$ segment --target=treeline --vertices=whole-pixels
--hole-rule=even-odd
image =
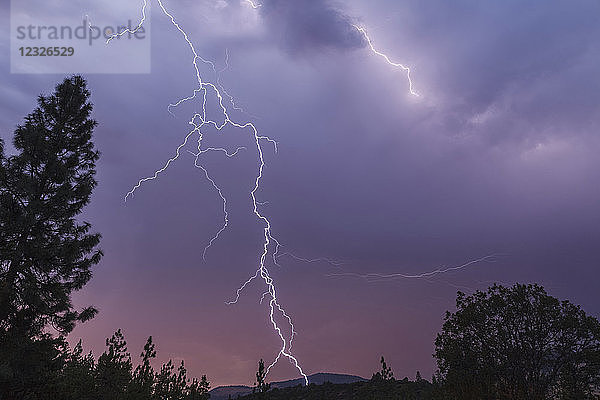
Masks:
[[[433,384],[422,378],[420,371],[416,372],[415,380],[411,381],[407,378],[396,380],[391,367],[386,362],[383,355],[380,360],[381,369],[373,374],[371,380],[351,383],[337,384],[326,382],[320,385],[310,384],[306,386],[300,385],[284,388],[271,388],[270,384],[266,383],[264,378],[264,363],[260,361],[252,394],[236,397],[240,400],[323,400],[327,399],[360,400],[433,400],[436,394],[440,393],[441,385]]]
[[[345,384],[337,384],[327,383],[320,385],[299,386],[281,389],[277,388],[265,393],[260,393],[252,394],[237,398],[241,400],[341,400],[434,400],[434,385],[425,380],[415,381],[410,381],[406,378],[402,380],[360,382]]]
[[[106,340],[106,349],[96,360],[91,352],[85,354],[80,340],[72,349],[63,338],[47,338],[32,340],[24,338],[17,343],[11,343],[8,348],[3,342],[0,376],[0,399],[63,400],[208,400],[210,385],[205,375],[200,380],[188,378],[186,369],[183,362],[176,367],[171,360],[161,366],[160,371],[154,371],[151,364],[156,355],[155,345],[149,337],[140,355],[141,362],[134,369],[124,336],[119,329],[111,338]]]
[[[414,382],[395,379],[390,366],[381,357],[381,370],[373,375],[371,381],[342,385],[326,385],[318,387],[301,387],[282,389],[268,390],[240,398],[246,400],[306,400],[310,399],[441,400],[600,400],[600,323],[597,318],[588,315],[579,307],[567,301],[561,301],[547,294],[541,286],[517,284],[511,287],[497,285],[470,295],[458,292],[455,313],[447,312],[441,332],[437,335],[434,355],[438,368],[430,383],[418,374]]]

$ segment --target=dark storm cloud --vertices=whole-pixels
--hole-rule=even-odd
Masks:
[[[305,53],[316,49],[329,48],[343,50],[360,48],[365,46],[365,40],[353,25],[353,19],[335,4],[326,0],[309,0],[301,1],[279,0],[264,0],[260,9],[264,21],[268,24],[272,34],[286,50],[292,53]]]

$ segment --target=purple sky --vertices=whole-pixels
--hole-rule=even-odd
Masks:
[[[453,308],[456,288],[469,292],[493,283],[540,282],[553,295],[576,302],[592,315],[600,315],[597,283],[600,276],[600,78],[600,4],[596,1],[517,1],[367,0],[346,2],[265,0],[259,12],[236,1],[164,0],[204,56],[222,67],[226,48],[230,55],[230,66],[221,81],[251,115],[261,131],[279,141],[279,154],[265,150],[267,166],[259,196],[285,250],[307,258],[325,257],[345,261],[341,269],[324,263],[304,263],[282,257],[281,268],[271,267],[281,301],[294,318],[298,334],[293,350],[306,372],[344,372],[370,377],[383,353],[398,377],[413,376],[418,369],[427,378],[434,372],[433,342],[445,311]],[[257,163],[247,132],[228,129],[223,135],[207,132],[207,144],[249,147],[233,160],[214,153],[205,158],[207,167],[221,185],[230,205],[230,226],[202,260],[202,249],[222,224],[221,200],[188,156],[184,156],[156,181],[144,186],[125,204],[122,199],[136,181],[162,166],[188,131],[189,105],[169,114],[166,105],[188,94],[195,84],[189,51],[165,18],[155,8],[152,21],[152,75],[88,75],[99,126],[94,137],[102,155],[98,168],[99,186],[85,216],[103,236],[104,257],[89,285],[76,296],[79,305],[95,304],[101,314],[72,333],[98,355],[110,333],[121,327],[135,356],[148,335],[154,335],[160,360],[184,358],[192,375],[207,374],[213,384],[251,384],[258,359],[272,360],[280,343],[268,325],[266,305],[257,304],[265,285],[252,284],[236,306],[226,306],[238,286],[254,272],[261,247],[261,226],[251,212],[250,192]],[[1,50],[0,136],[8,142],[16,125],[34,107],[37,94],[50,91],[61,75],[10,75],[7,4],[2,4]],[[328,276],[339,271],[358,273],[416,273],[459,264],[493,253],[500,254],[494,261],[426,280],[404,279],[382,282]],[[366,25],[376,46],[394,59],[411,66],[419,100],[409,96],[405,76],[369,52],[351,24]],[[271,380],[298,376],[285,360],[272,371]],[[249,119],[241,113],[232,113],[236,120]]]

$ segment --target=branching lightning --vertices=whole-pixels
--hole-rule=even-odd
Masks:
[[[228,225],[227,201],[220,188],[204,166],[200,162],[200,157],[205,153],[211,151],[223,152],[227,157],[234,157],[242,148],[237,149],[234,153],[229,153],[225,148],[202,148],[203,133],[202,128],[206,126],[212,127],[219,131],[228,126],[250,131],[257,150],[259,165],[254,187],[250,193],[253,205],[253,211],[256,216],[263,224],[264,241],[256,272],[236,292],[236,299],[226,304],[235,304],[238,300],[243,289],[255,279],[259,277],[264,281],[267,289],[261,300],[269,296],[269,317],[273,328],[281,341],[281,347],[277,355],[266,371],[268,373],[275,364],[283,357],[287,358],[296,368],[308,385],[308,378],[301,367],[296,357],[291,354],[291,349],[295,331],[292,319],[278,301],[275,284],[266,266],[266,260],[272,247],[276,246],[274,254],[275,256],[280,245],[272,235],[271,221],[259,210],[259,202],[256,197],[263,175],[265,164],[262,142],[266,142],[274,146],[275,153],[277,149],[276,141],[266,136],[260,135],[254,124],[250,122],[239,123],[232,120],[224,103],[223,92],[229,99],[235,109],[233,98],[224,92],[218,80],[216,84],[202,80],[198,61],[209,64],[216,73],[215,65],[199,56],[189,36],[163,4],[162,0],[156,0],[160,8],[183,37],[193,55],[193,65],[196,73],[197,87],[190,96],[169,105],[169,111],[185,102],[195,100],[201,92],[202,112],[194,114],[188,123],[194,127],[188,133],[181,144],[176,148],[175,155],[151,176],[140,179],[126,195],[125,200],[131,197],[146,182],[157,179],[175,161],[180,157],[182,151],[193,135],[197,135],[197,152],[193,154],[195,167],[201,169],[207,179],[218,193],[223,203],[224,223],[222,227],[210,241],[202,253],[204,257],[210,247]],[[206,107],[208,92],[217,97],[223,120],[219,122],[208,117]],[[108,45],[111,40],[127,33],[134,33],[142,27],[147,17],[147,9],[149,0],[143,0],[142,16],[136,28],[131,30],[127,29],[116,33],[107,40]],[[285,319],[289,324],[291,332],[288,339],[277,322],[277,313]],[[248,0],[254,9],[260,6]]]
[[[369,47],[372,52],[378,56],[382,57],[387,63],[395,67],[400,68],[405,71],[406,75],[409,85],[409,90],[412,95],[419,97],[420,95],[414,91],[413,87],[413,83],[411,77],[411,71],[409,67],[401,63],[397,63],[392,61],[387,55],[379,51],[375,48],[371,39],[367,33],[366,29],[357,25],[353,25],[364,37],[367,42]]]

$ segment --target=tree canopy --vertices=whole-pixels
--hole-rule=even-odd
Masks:
[[[445,389],[447,399],[527,399],[531,400],[552,398],[565,399],[593,399],[600,388],[600,324],[597,319],[587,315],[581,308],[567,301],[560,301],[549,295],[541,286],[518,284],[510,288],[494,285],[485,292],[479,291],[469,296],[458,292],[456,312],[446,314],[442,332],[437,336],[435,354],[439,369],[439,378]]]

